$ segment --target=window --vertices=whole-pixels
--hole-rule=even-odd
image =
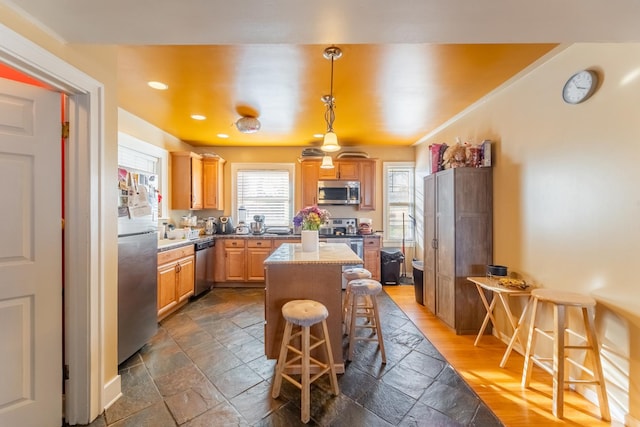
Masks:
[[[168,152],[161,148],[152,144],[122,132],[118,132],[118,165],[129,168],[138,170],[142,172],[153,173],[158,176],[158,190],[160,194],[164,196],[167,192],[168,186]],[[165,200],[158,205],[159,210],[158,214],[160,218],[168,218],[168,203]]]
[[[252,163],[250,164],[232,164],[233,187],[235,191],[233,203],[233,212],[237,212],[240,206],[244,206],[246,210],[247,222],[252,222],[255,214],[265,215],[265,224],[269,226],[289,226],[293,215],[293,181],[296,167],[292,164],[272,164]]]
[[[413,246],[415,232],[414,197],[414,186],[415,170],[414,163],[410,162],[386,162],[383,164],[384,176],[384,190],[386,203],[384,207],[384,234],[385,244],[395,244],[399,245],[403,240]]]

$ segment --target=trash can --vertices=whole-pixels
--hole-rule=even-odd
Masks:
[[[400,265],[404,260],[404,256],[402,252],[399,248],[383,248],[381,251],[381,283],[384,285],[392,284],[398,286],[400,278]]]
[[[423,278],[424,266],[423,261],[413,259],[412,261],[415,296],[416,302],[424,306],[423,287]]]

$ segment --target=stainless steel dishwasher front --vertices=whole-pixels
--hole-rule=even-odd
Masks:
[[[194,296],[197,296],[209,290],[213,287],[214,279],[214,251],[215,241],[214,239],[206,241],[195,243],[195,275]]]

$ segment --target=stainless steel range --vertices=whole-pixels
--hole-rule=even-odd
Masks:
[[[344,243],[348,245],[357,256],[363,259],[364,254],[364,240],[362,236],[357,233],[357,218],[331,218],[327,223],[320,228],[319,233],[320,241],[335,243]],[[347,265],[343,266],[343,270],[354,267],[363,267],[362,263],[355,265]],[[346,281],[343,277],[342,288],[346,289]]]

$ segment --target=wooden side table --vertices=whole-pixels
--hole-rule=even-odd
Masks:
[[[477,346],[490,320],[495,328],[496,322],[493,312],[498,300],[501,302],[513,331],[506,350],[499,366],[503,369],[516,341],[519,341],[524,350],[525,347],[519,337],[519,332],[525,315],[531,300],[530,295],[532,290],[528,289],[521,289],[508,287],[500,285],[497,279],[486,277],[468,277],[467,279],[475,284],[487,313],[484,319],[473,346]],[[516,318],[511,311],[509,302],[510,297],[519,296],[527,297],[527,301],[519,318]],[[490,304],[482,290],[488,290],[492,292],[494,296]]]

